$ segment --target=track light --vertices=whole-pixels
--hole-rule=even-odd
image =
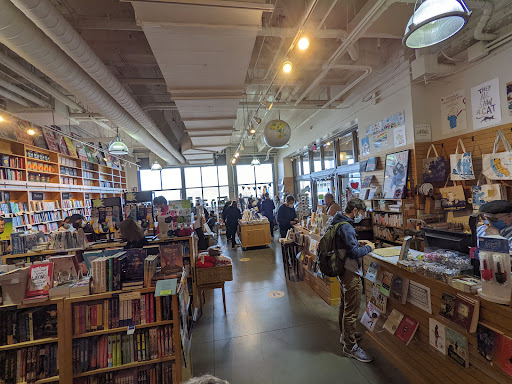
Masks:
[[[241,154],[237,151],[234,155],[235,158],[238,158],[240,155]]]
[[[273,102],[268,102],[266,103],[264,102],[259,103],[267,109],[267,110],[271,110],[273,106]]]
[[[292,69],[292,63],[289,61],[285,61],[283,64],[283,71],[286,73],[290,73]]]
[[[36,132],[33,128],[31,128],[27,130],[27,134],[31,136],[33,136],[37,133]]]
[[[308,37],[307,36],[302,36],[298,42],[298,46],[299,50],[305,51],[303,50],[305,50],[309,47],[310,43],[310,41]]]
[[[5,121],[3,117],[1,115],[0,117],[0,122],[1,122]]]
[[[254,134],[256,133],[256,129],[252,123],[251,123],[249,131],[250,134]]]
[[[235,164],[236,162],[236,158],[233,158],[231,161],[232,164]]]
[[[157,160],[155,160],[152,165],[151,168],[152,171],[157,171],[162,170],[162,167]]]
[[[257,124],[260,124],[262,120],[258,116],[254,116],[253,119]]]
[[[254,156],[251,162],[252,167],[253,166],[257,166],[261,164],[259,159]]]
[[[423,48],[437,44],[451,37],[461,30],[466,24],[471,14],[463,0],[424,0],[415,10],[406,27],[403,43],[410,48]]]
[[[330,146],[331,144],[331,143],[329,140],[327,143],[326,141],[326,146]]]

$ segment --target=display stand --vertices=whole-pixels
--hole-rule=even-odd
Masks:
[[[405,231],[409,224],[407,220],[416,216],[414,200],[410,199],[386,199],[375,199],[371,200],[372,208],[372,218],[374,237],[376,242],[385,243],[393,245],[401,245],[403,239],[405,235]],[[391,208],[394,206],[399,206],[399,208]]]
[[[380,267],[379,271],[383,270],[418,283],[430,288],[432,315],[410,303],[402,304],[396,300],[388,298],[386,312],[389,314],[393,308],[404,314],[408,315],[420,323],[413,340],[407,346],[400,340],[386,330],[381,330],[383,319],[380,318],[373,332],[367,331],[366,336],[379,350],[387,358],[406,375],[409,380],[414,383],[501,383],[510,382],[511,378],[499,368],[497,362],[493,365],[478,353],[476,334],[467,332],[456,324],[439,315],[442,293],[454,295],[461,292],[441,281],[433,279],[423,275],[409,272],[396,266],[399,257],[383,257],[373,254],[363,257],[363,267],[366,272],[371,262],[379,263]],[[433,318],[446,326],[455,330],[467,338],[469,343],[469,368],[465,368],[458,364],[454,360],[431,347],[429,341],[429,318]],[[480,322],[503,332],[508,336],[512,336],[512,308],[489,302],[484,300],[480,300]],[[365,278],[365,288],[367,303],[370,298],[372,290],[372,283]],[[478,299],[476,295],[465,293],[463,294]]]
[[[248,223],[240,224],[240,233],[241,245],[244,250],[249,247],[266,246],[270,245],[271,243],[270,227],[268,222],[263,223],[253,224]]]

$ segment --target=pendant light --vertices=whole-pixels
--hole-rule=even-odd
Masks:
[[[259,166],[261,164],[259,159],[255,156],[254,156],[251,162],[251,165],[254,166]]]
[[[152,171],[158,171],[162,170],[162,167],[157,160],[155,160],[152,165],[151,168]]]
[[[117,128],[117,133],[116,137],[110,144],[108,148],[108,153],[112,155],[118,156],[127,155],[129,152],[129,150],[125,143],[124,143],[120,137]]]
[[[459,32],[466,24],[472,12],[468,9],[463,0],[423,0],[420,5],[416,8],[406,27],[403,43],[410,48],[422,48],[434,45],[447,39]]]

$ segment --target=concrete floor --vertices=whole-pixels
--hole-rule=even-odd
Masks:
[[[227,253],[233,260],[233,282],[226,282],[226,294],[227,314],[223,310],[221,289],[217,289],[214,293],[207,294],[202,316],[193,329],[192,344],[192,366],[194,375],[212,374],[233,384],[322,383],[399,383],[409,383],[369,342],[363,339],[360,345],[374,356],[374,361],[368,365],[342,356],[338,328],[338,308],[329,306],[303,282],[285,281],[280,248],[277,237],[270,248],[247,250],[226,248]],[[268,293],[281,290],[285,296],[278,298],[270,298]],[[239,260],[243,258],[250,258],[249,262]],[[360,324],[363,333],[365,328]]]

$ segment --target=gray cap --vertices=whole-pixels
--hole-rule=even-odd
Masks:
[[[508,201],[504,200],[495,200],[497,201],[492,201],[484,204],[480,206],[479,212],[482,213],[493,214],[508,213],[512,213],[512,203]]]

